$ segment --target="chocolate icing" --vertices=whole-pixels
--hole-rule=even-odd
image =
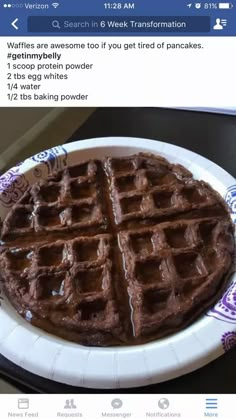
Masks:
[[[234,248],[234,229],[227,206],[219,194],[206,183],[193,179],[192,174],[181,165],[173,165],[161,157],[148,154],[139,154],[134,156],[87,161],[54,174],[50,177],[31,186],[8,214],[2,225],[0,258],[1,274],[6,295],[20,314],[33,324],[52,333],[85,345],[105,346],[118,345],[130,345],[144,343],[181,330],[214,303],[220,297],[232,269]]]

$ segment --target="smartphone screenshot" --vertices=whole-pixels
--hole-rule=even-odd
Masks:
[[[36,1],[0,0],[0,306],[0,418],[51,418],[133,418],[232,419],[235,400],[236,328],[235,224],[236,220],[236,93],[235,68],[236,38],[236,2],[190,2],[182,0],[140,0],[128,1],[80,0]]]

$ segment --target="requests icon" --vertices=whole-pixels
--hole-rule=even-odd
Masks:
[[[64,409],[76,409],[77,407],[74,402],[74,399],[66,399],[65,402]]]

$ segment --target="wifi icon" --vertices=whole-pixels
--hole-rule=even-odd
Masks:
[[[56,9],[58,6],[59,8],[59,3],[52,3],[52,6]]]

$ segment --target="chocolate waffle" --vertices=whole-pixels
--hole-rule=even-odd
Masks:
[[[65,169],[31,186],[8,214],[1,228],[1,248],[0,257],[1,275],[5,292],[11,302],[22,316],[36,326],[67,339],[87,345],[103,346],[139,344],[147,342],[180,330],[192,322],[218,299],[232,270],[234,247],[234,229],[227,206],[219,194],[206,183],[193,179],[192,174],[182,166],[171,164],[162,157],[145,154],[116,158],[106,158],[102,161],[92,160]]]

